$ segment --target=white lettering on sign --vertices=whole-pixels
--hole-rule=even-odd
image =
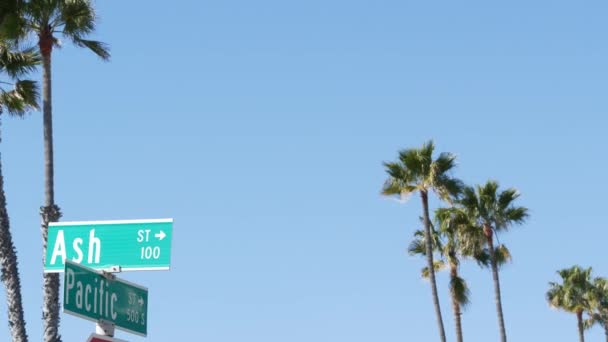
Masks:
[[[76,238],[73,243],[73,248],[77,255],[78,256],[72,259],[74,262],[81,263],[83,259],[83,255],[81,247],[83,242],[84,241],[80,238]]]
[[[68,305],[73,295],[76,307],[81,310],[108,318],[116,320],[118,314],[115,308],[115,304],[118,300],[117,294],[109,291],[109,283],[102,278],[98,283],[98,279],[95,279],[95,284],[83,284],[82,281],[77,281],[75,273],[73,269],[69,268],[66,271],[66,287],[65,304]],[[91,295],[93,302],[91,306]],[[99,301],[99,307],[97,304]]]
[[[59,230],[56,238],[51,259],[51,264],[55,264],[57,256],[61,255],[62,259],[62,263],[64,263],[66,258],[66,250],[65,243],[64,234],[63,230]]]
[[[89,244],[88,259],[88,263],[95,263],[99,263],[100,257],[101,247],[101,243],[100,239],[95,237],[94,235],[95,231],[93,228],[90,232],[89,237]],[[93,262],[93,248],[97,245],[95,257],[95,261]]]
[[[140,242],[147,242],[149,241],[149,237],[151,230],[149,229],[145,229],[147,230],[138,230],[138,236],[137,241]],[[144,238],[144,234],[145,232],[145,236]]]
[[[101,250],[101,239],[95,236],[95,229],[91,229],[89,233],[87,260],[88,264],[97,264],[100,262]],[[65,237],[63,229],[58,231],[53,247],[53,250],[50,262],[51,265],[54,265],[59,257],[61,257],[61,263],[65,263],[67,256]],[[75,238],[72,243],[72,249],[76,255],[72,257],[72,261],[80,263],[84,260],[84,256],[82,246],[84,242],[82,238]]]

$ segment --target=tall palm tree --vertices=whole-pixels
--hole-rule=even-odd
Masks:
[[[401,198],[408,196],[416,192],[420,194],[423,210],[423,223],[424,227],[426,256],[433,301],[441,341],[446,342],[445,332],[436,285],[431,238],[431,224],[429,216],[429,192],[434,191],[440,198],[448,201],[459,194],[462,188],[462,182],[450,176],[450,172],[455,166],[455,156],[449,153],[441,153],[437,158],[433,160],[434,144],[430,140],[420,148],[406,149],[400,151],[397,162],[385,162],[384,165],[389,177],[383,185],[382,194],[388,196],[397,196]]]
[[[589,328],[596,324],[600,325],[604,330],[606,342],[608,342],[608,279],[602,277],[598,277],[593,279],[591,291],[590,306],[588,309],[588,315],[589,317],[584,323],[585,328]]]
[[[506,342],[507,340],[502,307],[500,284],[498,270],[498,265],[496,249],[494,245],[494,235],[501,231],[505,231],[514,224],[522,224],[528,216],[528,212],[527,208],[514,205],[514,202],[519,196],[518,190],[511,188],[498,193],[498,183],[494,181],[488,181],[485,185],[475,187],[465,187],[462,198],[458,201],[476,227],[482,231],[486,239],[486,246],[488,250],[494,285],[495,298],[501,341]]]
[[[28,0],[25,4],[21,26],[23,33],[35,36],[42,61],[43,94],[42,94],[45,172],[45,202],[41,210],[42,221],[41,226],[43,245],[43,256],[46,252],[49,222],[58,221],[61,215],[59,207],[55,204],[54,191],[53,136],[52,124],[51,59],[53,48],[59,45],[60,36],[71,42],[77,46],[87,48],[104,60],[108,60],[110,56],[106,45],[98,41],[84,39],[90,34],[94,32],[97,18],[92,3],[88,0]],[[59,276],[55,273],[45,273],[44,278],[44,298],[43,309],[44,331],[44,341],[49,342],[61,341],[58,329],[59,325]]]
[[[19,52],[11,51],[11,44],[0,40],[0,73],[8,79],[0,81],[0,114],[8,113],[13,116],[23,116],[28,110],[36,108],[38,96],[36,84],[28,80],[19,80],[20,76],[34,68],[39,62],[39,58],[30,50]],[[12,238],[6,204],[1,164],[0,161],[0,257],[1,279],[4,284],[8,307],[8,318],[12,341],[28,341],[24,316],[17,256]],[[11,89],[5,89],[8,85]]]
[[[562,283],[549,282],[550,288],[547,293],[546,297],[551,307],[558,308],[568,312],[575,313],[577,318],[577,324],[580,342],[584,342],[584,332],[583,313],[591,308],[592,296],[592,290],[593,286],[590,279],[592,268],[583,269],[579,266],[573,266],[573,267],[561,270],[557,272],[562,279]]]

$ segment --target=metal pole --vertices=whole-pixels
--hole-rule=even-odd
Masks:
[[[101,320],[97,322],[96,327],[96,334],[98,334],[104,336],[114,337],[115,327],[113,323],[102,320]]]
[[[114,337],[115,329],[115,324],[104,320],[99,320],[96,325],[96,333],[100,335],[105,336]],[[121,266],[114,266],[104,270],[102,270],[103,274],[106,278],[110,280],[114,280],[116,276],[115,277],[114,273],[121,273]]]

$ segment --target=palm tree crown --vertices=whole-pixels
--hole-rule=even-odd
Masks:
[[[406,149],[399,152],[399,157],[397,162],[385,162],[384,165],[389,176],[382,189],[382,194],[387,196],[396,195],[402,198],[406,197],[415,192],[419,191],[427,193],[430,190],[436,192],[441,199],[450,202],[452,198],[457,197],[461,192],[463,185],[460,180],[450,177],[449,173],[455,166],[455,155],[448,153],[441,153],[434,161],[432,157],[435,147],[433,142],[429,141],[423,145],[420,149]]]
[[[568,312],[575,313],[577,317],[577,322],[579,334],[579,341],[584,342],[583,322],[582,313],[592,308],[593,294],[593,285],[590,280],[592,268],[583,269],[579,266],[574,266],[567,269],[563,269],[557,272],[562,279],[562,283],[550,282],[550,287],[546,295],[546,297],[551,307],[558,308]]]
[[[485,185],[481,186],[464,188],[462,197],[459,202],[468,213],[476,222],[479,227],[488,227],[495,232],[506,230],[514,224],[522,224],[528,216],[528,208],[515,206],[513,203],[520,195],[516,189],[510,188],[498,193],[499,184],[495,181],[488,181]]]
[[[40,51],[43,56],[51,53],[53,47],[60,44],[57,34],[61,35],[79,47],[86,47],[105,60],[109,59],[110,55],[107,47],[104,43],[97,41],[85,39],[85,37],[95,31],[96,23],[96,15],[93,7],[90,1],[86,0],[29,0],[24,8],[21,28],[24,34],[33,33],[37,36],[40,48]]]

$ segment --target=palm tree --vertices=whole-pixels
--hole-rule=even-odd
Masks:
[[[585,320],[584,325],[586,329],[598,323],[604,329],[606,341],[608,342],[608,279],[600,277],[596,277],[593,281],[591,292],[590,304],[590,308],[588,308],[588,314],[589,318]]]
[[[580,342],[584,342],[584,332],[583,313],[591,308],[593,286],[590,280],[591,268],[584,269],[579,266],[574,266],[567,269],[563,269],[557,272],[562,279],[562,283],[549,282],[550,288],[547,293],[546,297],[551,307],[562,309],[568,312],[575,313],[577,318],[577,324]]]
[[[35,67],[39,62],[39,58],[30,50],[19,52],[11,51],[11,44],[0,40],[0,74],[8,76],[9,80],[0,82],[0,114],[7,113],[14,116],[23,116],[28,110],[36,108],[38,96],[37,88],[34,82],[27,80],[19,80],[18,78]],[[20,280],[17,257],[12,238],[6,204],[2,171],[0,162],[0,255],[1,279],[5,286],[8,308],[8,318],[12,341],[18,341],[22,342],[28,340],[24,318]],[[7,85],[11,85],[11,89],[5,89]]]
[[[501,341],[506,342],[507,339],[502,307],[500,286],[498,270],[497,250],[494,245],[494,235],[501,231],[505,231],[514,224],[520,224],[524,222],[528,215],[528,208],[515,206],[513,203],[519,196],[518,191],[512,188],[506,190],[498,193],[498,183],[494,181],[488,181],[485,185],[474,188],[470,187],[465,188],[459,203],[477,228],[482,231],[485,236],[494,285],[495,298]],[[498,249],[504,249],[503,245]]]
[[[479,263],[485,263],[488,258],[483,248],[484,238],[482,234],[475,234],[478,230],[473,230],[466,214],[460,208],[451,207],[449,208],[440,208],[435,211],[435,225],[431,224],[431,233],[434,250],[439,256],[439,260],[434,262],[434,270],[440,270],[449,266],[450,276],[449,290],[452,301],[452,308],[454,316],[456,336],[458,342],[463,342],[463,334],[461,317],[463,308],[469,304],[470,292],[465,280],[459,275],[458,271],[462,258],[473,258]],[[414,239],[408,249],[410,254],[426,255],[424,232],[419,230],[414,233]],[[428,267],[424,267],[421,272],[423,277],[428,278],[429,271]],[[435,230],[435,226],[439,226],[439,230]]]
[[[77,46],[87,48],[104,60],[108,60],[110,56],[105,44],[97,41],[84,39],[95,30],[96,16],[93,6],[89,0],[29,0],[25,4],[21,26],[24,35],[29,34],[36,36],[39,51],[42,58],[43,72],[43,116],[45,175],[45,202],[41,210],[42,221],[41,225],[43,244],[43,256],[46,252],[49,222],[58,221],[61,215],[59,207],[55,204],[54,193],[53,137],[52,122],[51,59],[53,48],[59,45],[59,35]],[[45,273],[44,278],[44,298],[43,309],[44,331],[44,341],[53,342],[61,340],[58,330],[59,324],[59,276],[55,273]]]
[[[389,177],[385,182],[381,194],[388,196],[397,196],[402,198],[419,191],[422,204],[426,255],[433,300],[441,341],[446,342],[445,331],[442,318],[435,277],[431,238],[431,224],[429,216],[429,203],[428,199],[429,191],[434,191],[440,198],[448,201],[459,194],[462,188],[462,182],[449,176],[449,172],[455,167],[455,156],[449,153],[442,153],[433,161],[434,143],[431,140],[418,149],[407,149],[399,151],[399,156],[397,162],[385,162],[384,165]]]

